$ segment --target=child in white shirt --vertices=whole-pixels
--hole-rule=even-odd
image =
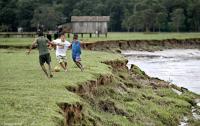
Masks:
[[[62,68],[66,71],[65,72],[67,71],[67,63],[66,52],[68,49],[70,45],[71,47],[71,42],[70,44],[67,40],[66,42],[65,33],[61,33],[60,36],[61,37],[55,40],[53,40],[53,43],[56,44],[56,56],[57,60]]]

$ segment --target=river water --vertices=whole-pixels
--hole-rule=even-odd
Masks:
[[[134,51],[130,50],[122,51],[122,54],[129,60],[128,65],[129,68],[133,63],[139,67],[144,71],[150,76],[153,77],[157,77],[163,80],[170,82],[179,86],[184,87],[198,94],[200,94],[200,50],[194,49],[170,49],[172,50],[157,51],[153,52],[139,51]]]

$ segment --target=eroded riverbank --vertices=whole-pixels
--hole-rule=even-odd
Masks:
[[[155,40],[111,40],[103,41],[89,42],[85,42],[81,43],[83,49],[91,50],[104,51],[110,51],[117,52],[121,50],[126,50],[130,49],[131,50],[150,51],[154,51],[166,49],[181,48],[188,49],[200,49],[200,38],[192,38],[188,39],[173,39]],[[10,44],[0,44],[0,48],[29,48],[31,43],[29,44],[16,44],[18,45]]]
[[[170,49],[172,50],[157,51],[153,52],[141,51],[123,51],[122,54],[129,60],[128,65],[129,67],[131,64],[135,64],[138,66],[143,70],[150,76],[153,77],[157,77],[164,80],[182,87],[188,88],[190,90],[198,94],[200,94],[200,64],[200,50],[196,49]]]
[[[41,113],[40,120],[35,123],[39,126],[43,126],[43,124],[49,124],[51,125],[55,124],[63,126],[64,125],[96,125],[100,126],[106,125],[111,126],[116,125],[116,126],[139,125],[178,125],[181,119],[186,115],[190,117],[190,124],[196,124],[200,123],[192,118],[191,107],[196,105],[193,100],[198,96],[186,90],[180,96],[173,91],[168,82],[163,81],[157,78],[152,78],[147,75],[136,66],[132,65],[131,71],[126,68],[127,59],[114,58],[115,55],[100,52],[88,51],[83,52],[83,59],[91,59],[82,61],[86,64],[86,72],[82,74],[77,71],[73,66],[71,66],[72,70],[67,76],[62,73],[58,73],[57,77],[50,81],[43,79],[40,75],[39,71],[35,62],[33,63],[28,59],[20,59],[24,56],[24,52],[16,50],[7,50],[2,52],[1,58],[4,59],[1,66],[6,74],[7,75],[3,77],[5,90],[2,91],[6,97],[11,89],[16,95],[15,99],[8,99],[5,97],[1,97],[4,102],[3,116],[2,121],[5,122],[12,120],[14,122],[16,117],[10,116],[13,111],[19,115],[26,112],[23,108],[29,108],[31,105],[30,112],[24,117],[21,115],[20,117],[25,125],[29,123],[34,123],[35,120],[30,119],[35,118]],[[11,68],[24,74],[29,79],[25,79],[19,74],[14,75],[10,71]],[[102,46],[102,50],[109,50],[113,49],[114,51],[118,48],[109,47],[111,48],[103,48],[109,46],[105,44],[107,46]],[[32,74],[38,77],[40,78],[36,85],[35,80],[35,76],[33,79]],[[37,53],[35,52],[31,59],[35,61]],[[22,95],[23,92],[23,96],[27,96],[26,100],[20,98],[24,97],[17,97]],[[78,76],[78,79],[74,79],[73,75]],[[85,78],[80,81],[76,81],[81,78]],[[26,81],[23,84],[20,80]],[[12,81],[8,78],[12,76]],[[19,110],[19,105],[23,107]],[[120,45],[122,48],[123,44],[120,44],[115,47]],[[13,60],[4,60],[10,58]],[[13,64],[9,66],[4,64]],[[16,89],[20,88],[18,93]],[[31,69],[32,73],[28,74]],[[47,117],[41,115],[49,115]],[[13,118],[5,118],[9,116]],[[110,60],[111,59],[119,59],[117,60]],[[38,88],[39,85],[43,88]],[[178,87],[175,88],[180,91]],[[73,65],[70,62],[69,65]],[[12,89],[16,86],[14,90]]]

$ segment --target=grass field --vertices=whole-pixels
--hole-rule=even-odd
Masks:
[[[126,72],[118,72],[113,75],[112,70],[106,65],[100,62],[108,60],[122,59],[121,55],[101,52],[87,51],[83,51],[82,59],[85,67],[85,71],[81,72],[72,61],[70,52],[67,53],[69,67],[69,71],[66,73],[62,71],[54,74],[54,78],[48,79],[41,70],[38,61],[38,54],[37,50],[33,50],[30,55],[26,55],[24,50],[4,49],[0,49],[0,71],[1,75],[0,78],[1,82],[0,87],[0,126],[14,125],[21,126],[58,126],[62,125],[63,117],[59,112],[59,108],[56,103],[68,103],[72,104],[79,102],[84,105],[85,119],[89,118],[99,122],[99,125],[107,125],[111,126],[114,124],[121,126],[154,124],[157,125],[175,125],[183,115],[189,114],[191,105],[190,102],[196,96],[193,94],[188,92],[180,96],[179,96],[170,89],[162,88],[154,91],[151,86],[145,85],[141,83],[146,81],[135,80]],[[100,75],[111,74],[116,77],[115,81],[111,84],[99,87],[96,92],[96,96],[91,96],[91,98],[83,98],[76,94],[66,90],[66,86],[76,86],[82,84],[88,80],[94,80]],[[102,111],[99,109],[98,102],[102,101],[107,101],[113,103],[120,110],[126,112],[130,116],[125,116]],[[131,88],[127,88],[126,91],[119,87],[119,83],[123,85],[126,83],[130,83],[134,86]],[[51,51],[52,63],[53,67],[57,65],[54,52],[55,51]],[[98,103],[90,104],[90,99],[95,99],[94,101]],[[86,120],[86,125],[92,125],[92,123]],[[143,77],[142,73],[138,70],[139,75]],[[125,79],[120,79],[119,77],[123,77]],[[195,124],[199,124],[200,122],[195,122]],[[113,105],[108,109],[112,109]]]
[[[179,39],[196,38],[200,38],[200,33],[135,33],[119,32],[115,32],[117,33],[111,32],[113,33],[108,33],[108,37],[107,38],[103,35],[99,35],[101,36],[99,38],[93,35],[92,39],[91,37],[90,39],[88,34],[81,38],[81,35],[79,35],[80,40],[84,42],[94,42],[98,41],[115,40],[155,40],[172,39]],[[34,39],[35,38],[0,38],[0,45],[30,45]],[[71,34],[71,38],[67,38],[68,41],[70,41],[72,40],[72,36]]]
[[[54,79],[48,79],[41,70],[38,60],[38,53],[35,49],[30,55],[26,55],[24,50],[8,50],[0,49],[0,71],[1,75],[0,78],[1,82],[0,87],[0,126],[9,125],[21,124],[24,126],[34,125],[35,126],[55,126],[58,122],[54,122],[53,117],[57,117],[62,121],[62,116],[58,112],[59,108],[55,103],[61,103],[65,102],[70,103],[80,102],[79,96],[74,94],[67,91],[65,87],[70,85],[74,85],[80,84],[88,80],[96,79],[99,74],[112,74],[108,68],[109,67],[99,62],[110,59],[117,59],[122,57],[118,55],[104,53],[100,52],[83,51],[83,63],[86,67],[86,71],[82,72],[71,62],[71,58],[70,53],[68,53],[69,63],[69,72],[66,73],[62,71],[54,74]],[[54,67],[57,65],[54,52],[52,52],[52,64]]]

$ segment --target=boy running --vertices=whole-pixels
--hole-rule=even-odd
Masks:
[[[38,38],[36,39],[35,40],[32,44],[28,52],[27,53],[27,54],[31,54],[30,53],[33,47],[37,46],[37,47],[39,51],[39,59],[40,65],[46,76],[52,78],[53,76],[51,72],[51,57],[49,52],[48,47],[49,40],[45,38],[42,31],[39,31],[38,34]],[[49,71],[49,76],[48,73],[44,65],[45,61],[48,65]]]
[[[57,45],[56,48],[56,56],[57,60],[62,68],[63,68],[66,73],[67,70],[67,63],[66,52],[69,47],[70,45],[71,47],[71,42],[70,44],[67,40],[66,42],[65,34],[63,31],[60,35],[60,38],[55,40],[54,39],[52,43]]]
[[[80,58],[81,52],[81,45],[79,40],[78,39],[78,35],[76,34],[75,33],[73,38],[72,45],[72,58],[75,63],[81,70],[82,72],[83,70],[83,65],[81,63],[81,56]]]

